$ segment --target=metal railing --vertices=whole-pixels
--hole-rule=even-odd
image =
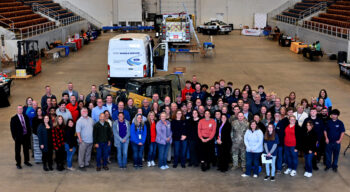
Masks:
[[[9,28],[9,30],[13,31],[14,27],[14,21],[11,20],[7,18],[2,16],[3,15],[0,15],[0,19],[4,19],[7,20],[11,22],[11,24],[5,23],[7,22],[0,21],[0,23],[1,23]]]
[[[99,28],[102,28],[103,24],[102,23],[91,16],[86,12],[82,10],[76,6],[71,3],[67,1],[63,1],[62,4],[62,6],[74,13],[82,17],[83,18],[84,18],[92,24]]]
[[[299,18],[289,16],[283,15],[277,15],[276,17],[278,21],[282,21],[282,22],[294,25],[298,25]]]
[[[344,28],[332,25],[310,21],[304,21],[301,27],[315,31],[333,36],[334,36],[345,39],[350,40],[350,29],[346,28]]]
[[[304,18],[318,11],[323,10],[326,8],[327,8],[327,2],[321,2],[299,13],[299,20]]]
[[[59,14],[58,12],[53,10],[48,7],[42,5],[38,3],[32,3],[32,8],[33,12],[39,12],[47,16],[56,20],[61,19],[59,18]]]
[[[76,22],[84,20],[82,17],[78,16],[70,16],[72,17],[62,18],[64,19],[59,19],[60,25],[61,26],[65,26],[70,24]]]

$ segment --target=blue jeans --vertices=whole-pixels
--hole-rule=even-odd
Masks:
[[[261,153],[258,153],[246,152],[246,173],[244,174],[249,175],[251,175],[251,171],[253,168],[253,174],[258,175],[259,173],[259,159],[261,155]]]
[[[127,162],[128,147],[129,143],[127,142],[124,143],[120,142],[120,143],[117,147],[117,156],[118,164],[120,168],[126,168]]]
[[[99,147],[97,148],[96,149],[96,165],[97,167],[101,167],[101,158],[103,161],[103,166],[107,166],[108,152],[108,143],[106,142],[102,143],[98,143]]]
[[[340,151],[341,145],[336,143],[328,143],[330,144],[326,144],[326,167],[331,168],[329,167],[336,168],[338,167],[338,159]],[[332,160],[332,155],[333,157],[333,163]]]
[[[285,146],[285,155],[287,164],[289,169],[296,170],[297,170],[298,162],[298,152],[295,152],[295,147],[291,147]]]
[[[133,153],[134,167],[138,167],[136,166],[142,167],[142,161],[143,153],[144,145],[139,145],[135,143],[131,142],[132,145]]]
[[[283,148],[285,147],[281,146],[278,146],[276,150],[277,150],[276,164],[277,170],[282,171],[282,165],[284,161],[284,150]]]
[[[305,161],[305,171],[311,173],[312,173],[312,163],[313,153],[308,153],[304,155]]]
[[[275,172],[276,166],[275,167],[276,163],[276,156],[272,156],[272,163],[270,164],[265,164],[266,170],[266,175],[269,176],[275,177],[273,176],[275,176]],[[270,165],[271,167],[271,176],[270,174]]]
[[[167,164],[167,156],[170,144],[169,143],[165,144],[166,145],[160,144],[158,142],[158,152],[159,150],[158,157],[158,167],[166,166]]]
[[[181,165],[184,166],[185,166],[186,162],[187,143],[187,141],[185,140],[183,141],[174,141],[174,165],[176,166],[178,165],[179,157],[181,160]]]
[[[76,147],[73,147],[71,152],[70,149],[70,148],[68,144],[65,144],[65,150],[67,154],[67,158],[66,159],[67,163],[67,167],[70,168],[72,167],[72,159],[74,154],[76,150]]]
[[[155,142],[151,142],[149,145],[148,160],[149,161],[154,161],[156,153],[157,143]]]

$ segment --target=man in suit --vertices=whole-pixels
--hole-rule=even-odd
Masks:
[[[28,117],[27,116],[23,114],[23,106],[19,105],[17,108],[17,114],[15,115],[11,118],[10,127],[12,136],[15,142],[15,156],[17,169],[21,169],[21,146],[23,145],[24,160],[24,164],[27,166],[31,167],[32,165],[29,161],[29,154],[30,142],[31,130]]]
[[[68,85],[68,89],[62,92],[64,93],[61,94],[67,93],[69,97],[69,98],[73,95],[77,98],[79,98],[79,95],[77,91],[73,90],[73,83],[69,82]]]

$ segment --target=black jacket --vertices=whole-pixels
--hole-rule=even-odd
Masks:
[[[313,128],[310,132],[307,132],[307,130],[304,131],[302,138],[302,151],[306,154],[308,154],[310,150],[313,152],[317,151],[316,150],[317,137],[317,133],[316,133]]]
[[[181,136],[183,135],[187,136],[187,128],[186,121],[184,120],[173,120],[171,121],[171,125],[172,137],[173,141],[179,141],[181,140]]]
[[[145,124],[147,128],[147,131],[146,144],[150,144],[151,142],[151,133],[150,128],[151,130],[151,125],[149,121],[146,121]],[[155,120],[155,125],[157,123]]]
[[[187,128],[188,126],[187,131],[188,135],[187,136],[187,140],[196,141],[200,140],[199,139],[198,134],[198,125],[200,118],[198,121],[194,121],[192,117],[191,119],[187,120]]]
[[[279,139],[279,143],[278,146],[284,146],[284,139],[285,133],[285,129],[289,124],[289,119],[286,117],[284,118],[278,122],[275,128],[276,132],[276,135],[277,133]]]
[[[12,137],[15,141],[19,139],[19,140],[23,139],[23,128],[20,120],[18,115],[17,114],[12,117],[10,122],[10,126]],[[31,128],[28,117],[25,115],[23,115],[26,124],[27,134],[27,135],[31,135]]]
[[[50,129],[46,129],[45,123],[44,125],[43,123],[39,125],[37,130],[37,134],[39,141],[39,147],[42,145],[44,145],[44,148],[42,149],[40,148],[43,152],[48,152],[48,150],[53,150],[52,132],[52,128],[50,124]]]
[[[32,130],[33,134],[35,134],[36,136],[38,127],[42,122],[43,124],[43,119],[38,119],[38,117],[34,117],[34,119],[32,121]]]
[[[232,144],[231,131],[232,128],[230,123],[228,121],[228,119],[222,128],[221,135],[222,146],[229,148],[231,148]],[[219,130],[216,132],[215,139],[218,140],[221,124],[220,122],[220,124],[217,129]]]
[[[77,140],[76,131],[75,127],[70,127],[66,126],[65,128],[65,132],[63,133],[65,133],[64,138],[66,144],[68,144],[70,149],[72,149],[72,148],[77,146]]]

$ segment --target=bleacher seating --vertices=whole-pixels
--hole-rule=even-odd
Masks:
[[[281,16],[286,16],[294,18],[296,20],[302,19],[302,17],[305,17],[319,10],[315,9],[310,10],[311,7],[315,6],[321,2],[327,2],[327,4],[331,4],[329,0],[302,0],[304,1],[295,4],[293,8],[282,12]]]
[[[309,24],[315,21],[315,25],[325,24],[343,28],[349,28],[350,30],[350,1],[338,1],[331,5],[330,5],[326,12],[327,13],[321,13],[317,16],[311,18],[311,21],[309,21],[305,24]]]
[[[11,30],[17,34],[29,32],[36,30],[36,33],[39,33],[43,31],[42,28],[52,27],[55,26],[55,22],[53,22],[46,18],[41,16],[40,14],[35,14],[30,6],[22,2],[18,2],[14,0],[0,0],[0,26]]]
[[[70,12],[62,7],[61,7],[59,3],[55,3],[51,0],[25,0],[24,3],[25,5],[29,5],[31,6],[35,3],[39,4],[43,7],[51,10],[52,13],[48,15],[50,17],[54,19],[59,19],[58,20],[71,17],[75,16],[75,14],[71,12]],[[58,15],[58,18],[57,17]]]

